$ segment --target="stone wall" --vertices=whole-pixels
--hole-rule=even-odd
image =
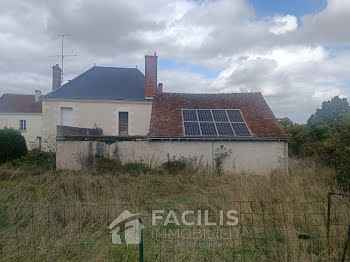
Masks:
[[[62,126],[58,125],[57,128],[57,136],[102,136],[103,134],[103,130],[100,128],[82,128],[67,126]]]
[[[180,140],[151,140],[146,137],[131,137],[127,138],[115,137],[102,137],[57,137],[57,145],[56,164],[58,169],[80,169],[89,166],[93,161],[96,156],[100,156],[113,159],[119,159],[123,162],[130,162],[143,161],[151,164],[157,166],[167,161],[168,156],[178,158],[180,157],[196,159],[210,169],[214,169],[215,165],[215,154],[222,145],[226,151],[231,152],[224,162],[223,167],[224,171],[267,173],[278,168],[286,168],[288,163],[288,146],[287,141],[247,140],[235,140],[231,141],[207,140],[190,141]]]

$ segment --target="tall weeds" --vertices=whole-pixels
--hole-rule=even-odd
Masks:
[[[136,248],[111,246],[107,225],[121,212],[126,209],[148,215],[152,209],[178,210],[199,209],[211,210],[215,217],[218,210],[236,209],[240,211],[241,235],[249,236],[250,242],[245,244],[242,237],[227,245],[216,247],[208,247],[209,242],[202,242],[199,247],[193,243],[179,242],[182,246],[176,252],[171,249],[175,243],[166,244],[166,240],[150,240],[145,243],[146,255],[150,260],[159,259],[160,252],[159,246],[162,242],[163,262],[169,258],[179,261],[219,261],[245,257],[257,261],[297,261],[304,259],[323,257],[340,257],[336,251],[343,245],[344,239],[334,239],[333,248],[328,250],[326,243],[320,236],[325,236],[325,206],[328,191],[339,191],[334,176],[333,170],[311,160],[289,160],[289,172],[276,170],[267,175],[261,175],[250,173],[225,173],[220,176],[207,170],[194,162],[174,172],[175,165],[171,165],[171,172],[157,170],[139,163],[121,166],[117,163],[104,162],[95,169],[76,171],[37,170],[9,165],[0,166],[0,201],[1,205],[0,220],[0,257],[3,261],[22,260],[82,260],[101,261],[111,259],[137,259],[138,253]],[[302,233],[314,236],[317,232],[320,242],[300,242],[296,237]],[[334,217],[336,223],[343,223],[342,218]],[[268,225],[263,233],[260,225],[264,224]],[[262,234],[266,234],[264,238],[252,241]],[[194,248],[196,252],[192,252],[189,248]],[[146,217],[144,224],[149,223]],[[287,214],[295,214],[291,218]]]

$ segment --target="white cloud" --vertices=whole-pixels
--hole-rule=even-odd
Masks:
[[[275,34],[276,35],[284,34],[288,32],[296,30],[298,26],[297,19],[297,17],[290,15],[286,15],[288,16],[278,16],[274,18],[274,25],[270,27],[269,31]]]
[[[307,43],[316,43],[329,45],[332,44],[337,44],[346,45],[350,44],[350,27],[348,26],[350,22],[350,1],[346,0],[328,0],[327,8],[319,13],[314,14],[310,15],[306,15],[301,18],[302,26],[299,32],[296,32],[295,36],[294,36],[297,41]]]
[[[49,76],[40,74],[25,72],[19,73],[21,72],[15,73],[11,72],[9,73],[4,73],[0,74],[0,86],[6,86],[6,93],[15,93],[34,94],[35,89],[43,90],[47,90],[47,83],[52,81]]]
[[[224,70],[220,74],[211,84],[212,89],[218,92],[262,92],[272,107],[277,116],[282,116],[287,115],[300,122],[305,121],[316,108],[320,106],[323,101],[337,95],[347,95],[346,90],[337,87],[343,83],[338,81],[347,77],[350,73],[350,69],[344,69],[342,73],[336,69],[332,70],[328,69],[338,64],[346,54],[342,54],[338,57],[333,57],[322,47],[293,46],[286,48],[278,48],[260,53],[246,53],[241,56],[232,57],[230,65]],[[346,63],[350,66],[350,62]]]
[[[213,91],[210,87],[212,80],[205,77],[201,74],[190,72],[184,68],[179,70],[163,70],[159,72],[159,82],[164,83],[163,89],[167,92],[193,93],[207,93]],[[173,80],[176,79],[176,81]]]
[[[325,48],[330,45],[350,46],[350,27],[346,26],[350,21],[350,0],[328,0],[328,7],[319,13],[303,16],[299,27],[297,17],[292,14],[281,16],[257,18],[253,6],[244,0],[216,0],[192,1],[150,0],[146,1],[130,0],[126,1],[104,0],[17,1],[3,0],[0,15],[0,92],[26,92],[30,93],[39,88],[47,93],[51,88],[51,66],[60,62],[58,57],[49,57],[60,53],[60,42],[57,34],[70,33],[66,41],[66,53],[78,53],[79,56],[65,59],[65,78],[70,79],[91,67],[93,64],[126,67],[133,67],[137,65],[142,71],[144,66],[144,54],[156,51],[160,58],[172,59],[177,62],[200,66],[220,72],[216,80],[190,71],[190,66],[178,69],[159,71],[159,80],[163,82],[165,90],[183,92],[238,92],[261,91],[266,97],[274,112],[279,116],[287,116],[299,121],[305,121],[324,100],[338,94],[350,97],[350,88],[346,88],[346,84],[350,82],[350,51]]]

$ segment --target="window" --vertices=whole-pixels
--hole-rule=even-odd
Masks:
[[[252,136],[248,127],[244,120],[240,110],[236,109],[182,109],[183,117],[183,123],[185,136],[222,136],[226,137],[239,136],[241,137]]]
[[[72,119],[72,107],[61,107],[61,125],[64,126],[73,126]]]
[[[128,112],[119,112],[119,136],[128,136]]]
[[[21,120],[20,119],[19,124],[20,131],[26,131],[26,120]]]

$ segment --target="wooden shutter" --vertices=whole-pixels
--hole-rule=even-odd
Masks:
[[[119,136],[128,136],[128,112],[119,112]]]

